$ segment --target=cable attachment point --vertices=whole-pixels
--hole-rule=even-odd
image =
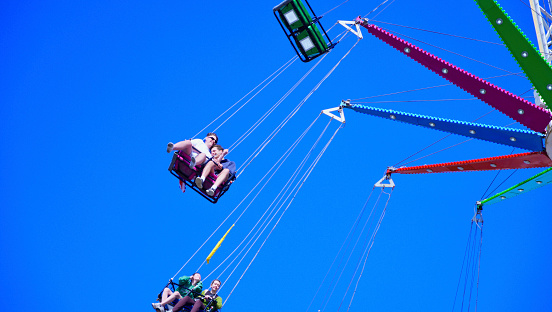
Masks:
[[[339,106],[339,107],[328,109],[322,110],[321,113],[322,113],[344,124],[345,124],[345,117],[344,115],[342,106]],[[331,113],[331,112],[335,112],[333,111],[337,111],[339,112],[339,116],[336,115]]]
[[[394,170],[396,168],[390,167],[388,167],[385,175],[378,181],[374,184],[374,187],[381,187],[383,188],[388,187],[393,188],[396,186],[391,178],[391,174]],[[387,183],[383,183],[386,181],[388,181]]]
[[[476,205],[476,209],[477,207],[475,214],[472,219],[472,222],[476,222],[478,224],[483,224],[483,219],[482,214],[483,206],[481,202],[477,200]]]
[[[349,31],[356,35],[359,39],[363,39],[362,33],[360,29],[360,25],[364,22],[365,22],[365,19],[364,19],[359,16],[353,21],[346,21],[338,20],[338,23],[344,27]],[[356,30],[355,30],[348,26],[349,25],[355,25]]]
[[[340,106],[341,107],[346,107],[351,106],[350,101],[352,100],[348,99],[346,100],[342,100]]]

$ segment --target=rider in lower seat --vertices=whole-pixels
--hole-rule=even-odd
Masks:
[[[220,288],[221,284],[220,280],[216,279],[211,282],[210,289],[202,292],[203,298],[195,300],[189,297],[186,297],[179,301],[173,308],[172,312],[178,312],[186,305],[194,304],[190,312],[206,311],[213,312],[217,311],[222,308],[222,297],[218,296],[217,292]]]
[[[201,177],[196,177],[195,182],[197,186],[201,189],[203,189],[203,183],[205,179],[209,174],[213,173],[218,177],[214,183],[211,188],[205,191],[209,196],[213,196],[218,186],[226,182],[229,177],[236,172],[236,166],[235,162],[229,160],[224,158],[225,155],[228,154],[228,150],[217,144],[211,148],[211,153],[213,156],[212,161],[207,162],[202,172]]]

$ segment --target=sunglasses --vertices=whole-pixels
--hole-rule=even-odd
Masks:
[[[209,138],[215,142],[216,143],[217,143],[217,139],[213,138],[215,137],[210,136],[207,138]]]

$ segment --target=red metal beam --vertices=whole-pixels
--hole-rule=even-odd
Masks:
[[[389,169],[388,173],[414,174],[429,173],[458,172],[465,171],[482,171],[508,169],[520,169],[544,167],[552,167],[552,160],[547,156],[545,152],[530,152],[526,153],[517,154],[478,159],[429,165],[406,167],[394,169]]]

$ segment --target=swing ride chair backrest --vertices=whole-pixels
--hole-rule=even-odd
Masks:
[[[312,9],[306,0],[287,0],[273,8],[273,12],[285,33],[300,59],[304,62],[308,62],[327,52],[332,49],[335,44],[332,43],[324,29],[319,22],[320,17],[316,17]],[[309,8],[313,18],[303,3]]]
[[[217,177],[213,174],[207,176],[203,184],[203,189],[199,189],[195,183],[195,177],[200,176],[205,165],[198,165],[193,169],[189,168],[190,161],[191,157],[182,151],[176,151],[173,155],[171,163],[168,170],[181,181],[208,200],[212,203],[216,203],[221,196],[225,193],[236,178],[235,173],[229,176],[226,182],[220,185],[215,192],[213,196],[210,196],[204,191],[209,189],[214,183]],[[210,162],[212,159],[209,159]]]

